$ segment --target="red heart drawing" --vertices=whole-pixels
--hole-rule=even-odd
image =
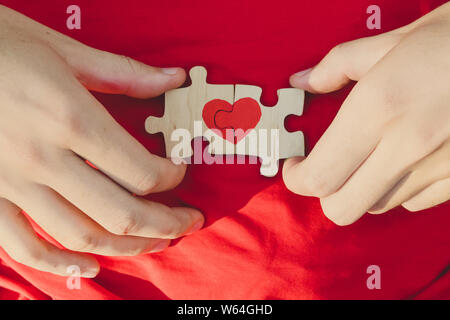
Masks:
[[[207,127],[213,130],[222,137],[235,144],[244,138],[258,123],[261,117],[261,112],[260,107],[257,101],[251,98],[241,98],[232,105],[225,100],[217,99],[212,100],[205,104],[202,114],[205,123]],[[232,136],[226,134],[227,129],[235,130]]]

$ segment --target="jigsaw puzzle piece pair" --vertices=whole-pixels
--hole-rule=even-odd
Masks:
[[[301,116],[303,111],[304,91],[294,88],[278,89],[278,104],[272,107],[267,107],[259,103],[262,91],[260,87],[249,85],[224,85],[210,84],[206,82],[207,72],[204,67],[197,66],[190,69],[191,86],[168,91],[165,95],[165,109],[163,117],[149,117],[146,121],[146,130],[151,133],[163,132],[167,155],[171,155],[174,148],[179,148],[180,136],[183,132],[194,138],[202,136],[209,141],[208,152],[213,155],[247,155],[261,158],[261,174],[269,177],[277,174],[279,160],[291,157],[304,155],[304,137],[302,132],[288,132],[284,126],[285,118],[291,114]],[[189,158],[194,154],[190,144],[182,148],[180,156],[184,158]]]

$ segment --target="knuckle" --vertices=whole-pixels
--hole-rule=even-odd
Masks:
[[[40,264],[43,259],[45,259],[45,256],[42,251],[36,248],[31,247],[27,247],[23,246],[25,247],[20,247],[16,248],[13,252],[10,253],[11,258],[12,258],[17,261],[26,265],[33,266]]]
[[[404,109],[405,103],[401,93],[396,89],[399,87],[392,84],[381,83],[377,80],[365,77],[361,79],[356,85],[357,90],[359,98],[364,97],[372,102],[366,104],[364,107],[367,113],[374,116],[382,122],[380,123],[388,126],[393,118],[394,119],[400,115]],[[372,105],[377,105],[375,110]]]
[[[158,186],[160,179],[159,173],[155,171],[153,171],[149,173],[138,179],[135,188],[134,193],[140,196],[144,196],[148,194]]]
[[[84,133],[83,127],[82,114],[80,110],[79,104],[75,103],[73,95],[63,88],[60,87],[59,84],[53,84],[46,82],[42,91],[43,96],[38,99],[36,98],[31,100],[36,106],[36,110],[41,114],[46,125],[50,127],[56,134],[51,138],[65,138],[69,135],[70,136]],[[52,102],[44,103],[42,101],[48,101],[48,96],[52,98]],[[77,98],[82,99],[83,97],[78,96]]]
[[[326,56],[324,60],[328,62],[335,63],[338,61],[343,62],[343,60],[347,61],[347,56],[344,52],[348,51],[348,42],[344,42],[339,44],[332,48]]]
[[[59,109],[56,121],[60,132],[62,132],[65,137],[69,138],[73,138],[82,136],[86,132],[83,128],[83,122],[81,118],[80,112],[76,110],[70,106],[64,106]]]
[[[136,213],[128,213],[119,218],[109,229],[109,231],[115,234],[120,235],[137,234],[141,226],[140,217],[140,215]]]
[[[326,196],[330,194],[334,191],[334,188],[324,176],[319,174],[310,173],[304,176],[304,184],[311,195],[321,198]]]
[[[88,233],[82,233],[82,234],[75,237],[70,237],[75,240],[68,242],[62,243],[66,248],[73,251],[84,252],[92,252],[98,249],[100,241],[98,237],[95,235]]]
[[[119,58],[121,62],[121,65],[133,74],[137,75],[138,73],[138,63],[134,60],[128,56],[123,55],[119,55]]]
[[[29,258],[29,260],[35,263],[46,260],[47,255],[43,247],[42,249],[39,248],[32,248],[27,250],[27,254]]]
[[[33,171],[46,171],[48,166],[48,162],[46,160],[47,157],[39,149],[32,146],[30,146],[26,152],[28,156],[28,162],[30,165],[30,170]]]
[[[38,178],[43,176],[47,176],[51,171],[51,162],[49,158],[49,154],[42,149],[39,145],[31,141],[29,142],[17,142],[16,149],[18,155],[16,164],[13,165],[18,167],[22,173],[27,176],[31,178]]]
[[[442,133],[442,131],[436,128],[434,124],[426,124],[428,125],[423,125],[413,131],[412,135],[413,135],[414,144],[419,147],[419,152],[421,149],[423,154],[419,154],[422,156],[426,155],[432,152],[445,142],[447,137]]]
[[[140,66],[138,62],[127,56],[123,55],[119,55],[119,69],[120,69],[130,74],[135,77],[138,77],[140,74]],[[125,88],[122,88],[123,93],[127,95],[133,92],[134,88],[134,84],[130,81]]]

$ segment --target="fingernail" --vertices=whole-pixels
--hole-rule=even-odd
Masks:
[[[163,73],[169,75],[173,75],[177,73],[178,72],[178,68],[163,68],[161,69]]]
[[[157,243],[150,251],[150,252],[154,252],[154,253],[163,251],[164,250],[169,246],[171,241],[166,239],[164,239]]]
[[[88,268],[88,269],[83,272],[82,272],[81,276],[84,278],[95,278],[99,272],[98,268]]]
[[[201,229],[202,229],[203,225],[204,225],[204,221],[199,221],[195,223],[191,228],[187,234],[188,235],[190,235]]]
[[[313,68],[309,68],[309,69],[304,70],[294,74],[294,76],[299,78],[303,78],[309,75],[309,74]]]

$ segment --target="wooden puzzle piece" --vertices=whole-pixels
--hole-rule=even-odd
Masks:
[[[252,98],[260,104],[261,110],[261,119],[251,132],[243,139],[236,144],[236,154],[261,157],[262,163],[260,171],[263,176],[273,176],[277,174],[278,170],[278,163],[279,159],[284,159],[296,156],[300,156],[304,155],[304,136],[301,131],[289,132],[284,127],[285,118],[289,115],[302,115],[303,111],[304,91],[296,88],[290,88],[280,89],[277,91],[278,101],[276,105],[272,107],[263,106],[260,102],[262,90],[260,87],[248,85],[235,85],[235,91],[234,100],[239,101],[246,98]],[[258,149],[250,147],[256,144],[252,140],[256,141],[255,136],[258,138]]]
[[[173,147],[177,145],[178,141],[172,139],[172,133],[177,129],[184,129],[188,130],[193,138],[200,137],[207,128],[202,119],[202,110],[206,103],[215,99],[220,99],[232,104],[234,100],[234,85],[220,85],[208,84],[206,81],[207,72],[204,67],[196,66],[191,69],[189,73],[191,78],[192,84],[188,87],[171,90],[165,93],[165,105],[163,117],[147,117],[145,125],[146,131],[152,134],[162,132],[164,135],[165,144],[167,156],[169,156]],[[223,154],[222,148],[222,144],[218,144],[218,148],[214,148],[214,142],[209,147],[209,151],[213,154]],[[193,151],[189,148],[180,156],[184,158],[192,157]],[[195,121],[199,121],[203,124],[201,130],[194,130],[194,125]],[[229,149],[234,147],[228,146]]]
[[[171,154],[172,149],[180,142],[172,136],[176,129],[184,129],[193,138],[204,136],[209,142],[208,153],[215,155],[246,155],[258,157],[262,160],[260,173],[265,176],[274,176],[278,171],[278,160],[290,157],[304,155],[304,138],[302,132],[288,132],[284,126],[285,118],[290,114],[301,115],[303,111],[304,91],[299,89],[291,88],[277,90],[279,101],[275,107],[264,107],[260,102],[261,88],[249,85],[213,85],[206,82],[206,68],[196,66],[190,70],[192,85],[188,87],[170,90],[165,94],[165,110],[162,118],[150,117],[146,119],[146,130],[150,133],[163,132],[164,136],[167,156]],[[194,154],[190,146],[178,156],[188,158]],[[200,123],[201,129],[195,127],[195,122]],[[233,133],[227,137],[226,129]],[[208,129],[215,129],[213,133]]]

